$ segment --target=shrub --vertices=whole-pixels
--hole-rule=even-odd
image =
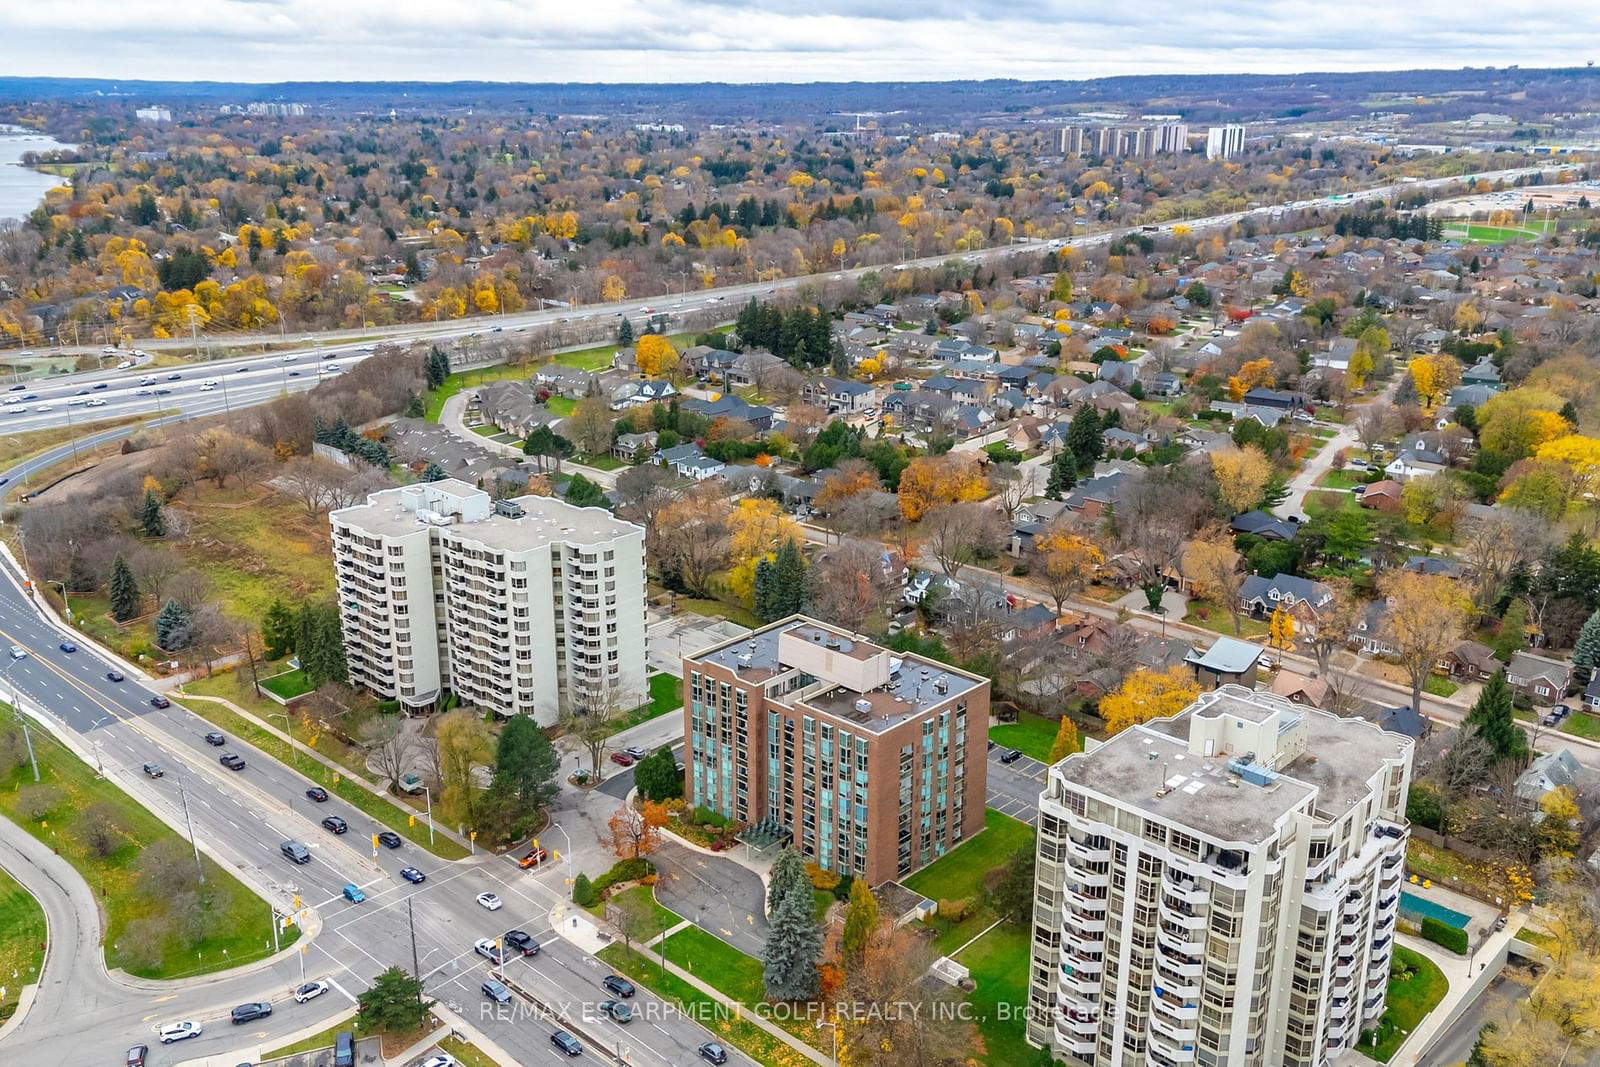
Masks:
[[[832,894],[837,901],[848,902],[854,879],[853,875],[845,874],[839,878],[838,883],[832,888]]]
[[[964,898],[949,900],[939,900],[937,907],[937,915],[953,923],[960,923],[972,913],[972,903],[970,899]]]
[[[580,872],[574,880],[573,891],[573,899],[576,904],[582,907],[591,907],[596,901],[596,894],[589,878],[584,874]]]
[[[718,812],[703,806],[697,806],[694,812],[693,821],[696,825],[707,826],[720,829],[728,825],[728,820]]]
[[[602,898],[607,891],[616,885],[627,882],[640,881],[654,874],[656,870],[649,861],[641,857],[637,857],[619,861],[592,882],[592,892],[596,900]]]
[[[836,872],[822,867],[816,863],[807,863],[806,872],[814,889],[832,892],[838,885],[841,879]]]
[[[1435,918],[1425,917],[1421,923],[1420,932],[1422,937],[1450,950],[1460,955],[1467,955],[1469,946],[1467,932]]]

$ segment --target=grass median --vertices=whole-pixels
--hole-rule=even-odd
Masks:
[[[4,994],[0,996],[0,1021],[10,1018],[15,1012],[22,987],[37,982],[42,967],[47,931],[45,916],[39,902],[5,871],[0,869],[0,976],[4,977]]]
[[[431,845],[425,817],[404,809],[291,745],[280,736],[224,706],[207,700],[183,701],[184,706],[230,735],[237,737],[320,785],[388,828],[442,859],[451,860],[465,858],[469,852],[447,836],[438,834]],[[415,815],[415,825],[410,824]]]
[[[7,762],[0,776],[0,813],[52,848],[76,869],[99,899],[105,930],[106,965],[144,978],[169,979],[220,971],[273,953],[272,919],[269,905],[228,872],[203,855],[204,883],[196,885],[183,877],[190,851],[179,835],[110,780],[104,779],[45,730],[30,731],[41,779],[36,785],[23,748],[20,728],[11,709],[0,704],[0,752]],[[156,848],[185,860],[171,871],[152,871],[138,863],[142,853]],[[299,929],[291,927],[280,936],[284,945],[294,942]],[[146,879],[162,877],[162,887],[145,885]]]

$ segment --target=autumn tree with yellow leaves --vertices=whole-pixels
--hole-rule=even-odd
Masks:
[[[1098,569],[1104,562],[1104,553],[1098,545],[1088,537],[1064,525],[1058,524],[1034,539],[1031,574],[1036,577],[1054,602],[1057,614],[1062,613],[1066,601],[1086,587],[1093,579]]]
[[[1433,411],[1461,381],[1461,364],[1453,355],[1441,354],[1414,357],[1408,366],[1408,371],[1420,405],[1427,411]]]
[[[666,336],[659,334],[646,334],[638,339],[635,348],[635,360],[640,373],[651,379],[670,378],[678,370],[678,355],[671,342]]]
[[[1210,464],[1219,497],[1230,514],[1238,514],[1254,508],[1259,502],[1273,471],[1272,463],[1254,444],[1239,448],[1224,448],[1210,453]]]
[[[940,456],[922,456],[912,459],[901,475],[898,491],[898,499],[903,517],[910,522],[917,522],[929,511],[942,504],[981,500],[988,494],[988,485],[976,461],[951,453]]]
[[[1201,691],[1192,670],[1180,664],[1159,672],[1142,667],[1129,674],[1118,688],[1101,699],[1099,707],[1100,715],[1105,722],[1108,735],[1114,735],[1131,726],[1158,718],[1175,716],[1196,699]]]

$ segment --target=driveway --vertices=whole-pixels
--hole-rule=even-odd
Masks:
[[[756,873],[730,859],[705,855],[668,839],[652,857],[660,875],[655,893],[660,903],[746,954],[760,959],[765,942],[768,925],[765,913],[765,885]]]
[[[1047,765],[1026,755],[1010,765],[1000,763],[1000,758],[1007,750],[1003,746],[988,750],[987,805],[1004,814],[1031,824],[1036,824],[1038,815],[1037,807],[1039,796],[1045,786]]]

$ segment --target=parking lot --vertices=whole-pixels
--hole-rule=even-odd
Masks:
[[[1003,764],[1000,759],[1009,750],[998,746],[988,751],[988,806],[1004,814],[1035,825],[1038,815],[1037,804],[1039,795],[1044,788],[1047,768],[1044,763],[1024,755],[1011,764]]]

